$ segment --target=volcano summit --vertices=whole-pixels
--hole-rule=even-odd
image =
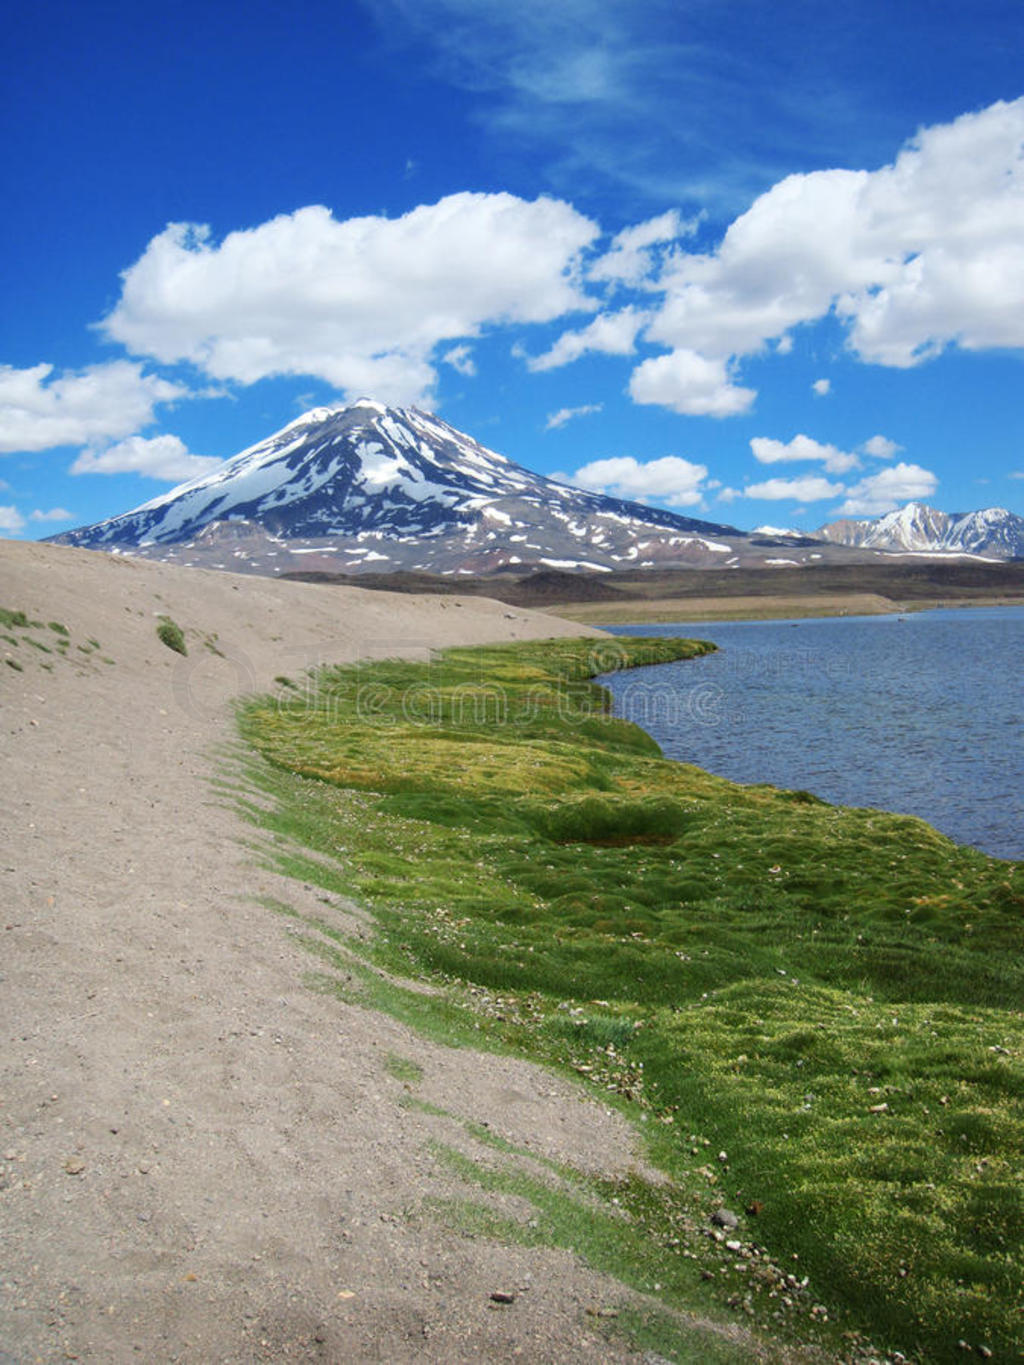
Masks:
[[[365,398],[348,406],[316,408],[218,468],[116,517],[52,538],[59,543],[133,554],[164,561],[269,574],[295,570],[418,570],[436,573],[481,573],[530,565],[594,570],[672,563],[695,567],[725,566],[748,541],[737,529],[574,488],[534,473],[483,446],[435,416],[416,409],[391,409]]]

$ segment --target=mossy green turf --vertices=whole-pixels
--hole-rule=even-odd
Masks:
[[[1024,1281],[1024,878],[1021,867],[956,845],[917,819],[827,805],[804,793],[735,785],[662,757],[649,735],[609,715],[607,694],[587,679],[609,669],[691,656],[708,648],[693,641],[616,639],[449,650],[428,665],[390,662],[322,671],[241,708],[241,732],[266,760],[251,775],[278,799],[274,813],[252,808],[253,818],[341,864],[340,879],[315,858],[301,860],[302,874],[345,890],[375,911],[377,961],[500,1001],[487,1028],[526,1053],[576,1069],[642,1107],[656,1157],[682,1184],[696,1180],[729,1205],[761,1205],[746,1233],[784,1261],[797,1256],[818,1300],[882,1342],[933,1361],[958,1358],[958,1339],[1014,1359],[1024,1334],[1021,1285]],[[702,1166],[687,1137],[696,1129],[727,1159]]]

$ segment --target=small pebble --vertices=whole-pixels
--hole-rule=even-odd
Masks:
[[[736,1229],[740,1223],[737,1215],[731,1211],[725,1208],[720,1208],[711,1215],[711,1222],[718,1227],[729,1229]]]

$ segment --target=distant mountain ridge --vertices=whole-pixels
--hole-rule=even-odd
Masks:
[[[968,554],[997,559],[1024,558],[1024,519],[1004,508],[990,508],[974,512],[948,514],[918,502],[911,502],[876,519],[836,521],[820,528],[815,534],[820,540],[852,547],[902,553]]]
[[[916,502],[876,520],[834,522],[812,535],[766,526],[752,532],[577,488],[532,472],[486,447],[439,418],[418,409],[392,409],[368,398],[351,404],[314,409],[215,469],[117,516],[52,537],[54,542],[191,565],[273,575],[285,572],[478,574],[536,569],[607,571],[634,568],[784,568],[882,554],[963,554],[1002,559],[1024,555],[1024,520],[1000,508],[952,517]]]

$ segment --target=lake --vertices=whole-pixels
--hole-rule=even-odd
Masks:
[[[768,622],[711,622],[611,627],[616,634],[689,636],[714,641],[720,652],[696,660],[601,676],[600,681],[614,694],[616,713],[639,724],[656,738],[666,755],[736,781],[808,790],[828,801],[918,815],[955,840],[1004,858],[1024,858],[1024,743],[1022,739],[1024,632],[1024,607],[928,610],[906,616],[850,617]]]

